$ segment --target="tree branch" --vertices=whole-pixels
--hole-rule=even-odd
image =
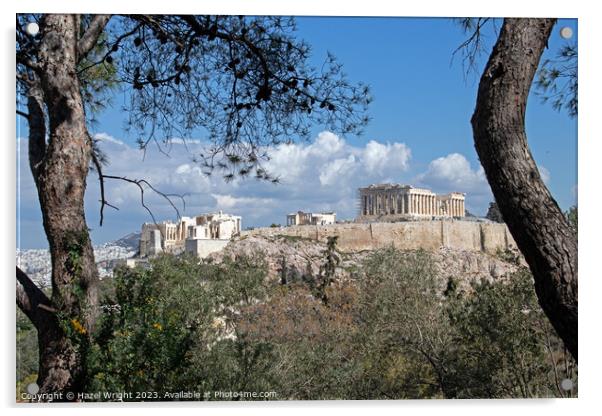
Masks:
[[[41,289],[36,286],[27,275],[17,265],[16,270],[16,302],[18,306],[32,322],[37,329],[44,325],[44,320],[48,320],[50,314],[55,312],[55,309],[51,307],[51,302]]]
[[[157,222],[154,215],[150,209],[145,203],[144,198],[144,185],[148,186],[152,190],[156,193],[163,197],[172,207],[176,212],[178,218],[181,218],[180,212],[173,202],[170,197],[176,197],[180,198],[183,202],[185,204],[184,196],[176,194],[167,194],[162,192],[158,190],[154,187],[147,181],[143,179],[130,179],[126,177],[115,176],[111,175],[106,175],[102,175],[103,178],[119,180],[125,181],[129,183],[135,184],[140,190],[141,198],[141,202],[142,206],[146,209],[155,224],[157,224]]]
[[[90,64],[78,70],[78,74],[82,74],[86,71],[104,62],[113,52],[112,47],[119,47],[120,43],[126,38],[136,33],[143,24],[140,24],[130,31],[119,36],[115,39],[111,46],[111,48],[107,48],[107,50],[105,53],[98,61],[90,63]]]
[[[108,206],[118,210],[120,209],[106,201],[105,195],[104,180],[104,176],[102,172],[102,167],[100,161],[94,152],[92,152],[92,160],[98,174],[101,198],[100,200],[101,204],[100,213],[100,219],[99,223],[102,227],[104,219],[104,207]]]
[[[18,63],[34,71],[38,71],[41,69],[41,65],[37,62],[32,61],[29,57],[23,56],[21,53],[17,52],[17,56],[16,58]]]
[[[78,56],[80,60],[88,54],[91,49],[95,46],[98,39],[100,35],[109,21],[112,15],[95,15],[92,19],[90,24],[83,35],[79,40],[77,47],[78,52]]]
[[[452,54],[452,62],[456,55],[461,52],[463,57],[463,63],[462,61],[465,79],[469,72],[477,70],[477,61],[483,50],[483,28],[492,18],[464,18],[460,22],[466,32],[470,32],[469,37],[462,42],[454,51]]]

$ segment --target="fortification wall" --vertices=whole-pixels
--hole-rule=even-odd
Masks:
[[[505,224],[491,223],[483,223],[458,220],[443,220],[441,221],[414,221],[394,223],[360,223],[296,226],[272,228],[260,228],[241,232],[242,235],[254,235],[271,236],[282,235],[314,239],[320,241],[325,242],[329,236],[338,236],[338,247],[341,251],[350,252],[375,249],[391,245],[399,249],[406,250],[422,249],[432,251],[444,247],[462,250],[481,251],[493,254],[499,249],[517,248]]]

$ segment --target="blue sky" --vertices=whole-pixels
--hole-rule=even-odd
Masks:
[[[114,96],[113,106],[99,116],[92,133],[99,135],[112,163],[106,168],[107,173],[147,178],[163,191],[188,193],[186,216],[220,209],[243,216],[243,226],[258,226],[284,222],[286,213],[298,209],[337,211],[339,218],[350,219],[356,214],[355,194],[356,188],[374,182],[393,181],[428,187],[437,192],[461,191],[467,193],[467,207],[472,213],[484,215],[489,201],[493,200],[473,146],[470,120],[474,107],[479,76],[495,38],[491,30],[476,72],[466,75],[459,55],[452,61],[452,52],[465,38],[458,26],[449,19],[433,18],[338,18],[302,17],[297,19],[299,29],[298,36],[312,45],[312,62],[319,66],[329,50],[335,54],[352,81],[362,81],[370,85],[374,99],[369,111],[372,119],[363,136],[341,136],[325,130],[323,126],[315,126],[312,141],[274,148],[271,169],[282,176],[282,185],[259,183],[251,179],[225,184],[218,179],[208,180],[191,160],[192,154],[202,146],[194,136],[187,151],[176,143],[169,158],[151,149],[144,161],[134,142],[136,136],[128,136],[123,128],[126,115],[119,109],[123,95]],[[532,94],[527,111],[527,132],[531,149],[546,182],[563,210],[576,203],[577,166],[577,122],[564,112],[557,112]],[[140,223],[151,220],[140,205],[138,190],[123,183],[108,184],[111,201],[120,207],[120,211],[107,210],[104,227],[98,227],[98,187],[94,176],[90,176],[86,212],[95,244],[110,241],[140,228]],[[21,140],[20,201],[20,247],[27,248],[46,247],[37,200],[27,164],[26,140]],[[559,35],[560,27],[572,26],[576,41],[577,20],[561,20],[555,28],[544,57],[551,57],[565,41]],[[149,200],[158,219],[175,218],[175,213],[159,198],[151,196]],[[17,134],[26,137],[26,126],[20,125]]]

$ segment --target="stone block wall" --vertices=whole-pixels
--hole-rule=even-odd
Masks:
[[[412,250],[421,249],[432,251],[444,247],[461,250],[476,251],[481,251],[493,254],[499,249],[517,248],[505,224],[491,223],[484,223],[456,220],[444,220],[442,221],[414,221],[394,223],[359,223],[295,226],[275,228],[259,228],[241,233],[242,236],[249,235],[275,236],[281,235],[313,239],[323,242],[330,236],[338,236],[338,248],[344,252],[353,252],[376,249],[391,245],[402,250]]]

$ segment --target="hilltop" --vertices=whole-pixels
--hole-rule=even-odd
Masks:
[[[280,279],[284,276],[288,282],[302,279],[304,275],[318,275],[320,266],[324,263],[326,243],[309,238],[286,235],[247,235],[233,239],[222,252],[211,254],[208,261],[221,262],[224,256],[235,257],[241,254],[249,255],[255,253],[262,253],[265,257],[268,264],[268,275],[270,279]],[[446,284],[449,278],[458,279],[461,286],[467,287],[472,280],[482,280],[495,281],[501,279],[507,274],[517,271],[522,262],[522,258],[515,252],[500,252],[496,254],[490,254],[485,252],[442,247],[428,252],[434,262],[438,278],[442,285]],[[338,279],[347,279],[353,277],[360,264],[373,250],[367,250],[343,251],[337,250],[341,261],[336,273]],[[416,250],[406,250],[407,254]]]

